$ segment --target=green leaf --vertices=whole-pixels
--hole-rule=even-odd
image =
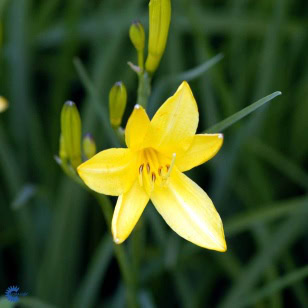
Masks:
[[[177,74],[172,74],[161,78],[157,83],[157,84],[153,90],[153,93],[147,109],[150,115],[156,110],[160,102],[162,95],[164,91],[170,84],[182,82],[184,80],[191,81],[201,76],[216,64],[223,59],[223,54],[219,54],[214,57],[206,61],[200,65],[190,70]]]
[[[73,62],[80,78],[83,84],[91,98],[91,102],[101,118],[105,133],[105,137],[107,137],[112,145],[116,147],[120,145],[115,134],[111,127],[108,114],[107,105],[102,103],[99,95],[84,66],[79,58],[75,58]]]
[[[303,168],[302,168],[289,158],[284,156],[273,148],[257,140],[253,140],[249,145],[249,149],[250,149],[252,153],[258,156],[263,159],[295,183],[296,183],[308,191],[308,175]]]
[[[227,118],[220,122],[214,125],[210,128],[206,130],[206,133],[214,133],[221,132],[227,128],[243,118],[256,110],[268,102],[272,100],[276,97],[282,94],[281,92],[277,91],[265,97],[250,105],[236,113]]]
[[[19,209],[25,205],[26,205],[29,200],[34,197],[37,192],[37,188],[35,185],[31,184],[27,184],[23,186],[21,190],[17,195],[15,199],[12,203],[11,207],[15,210]]]
[[[21,303],[21,307],[30,308],[34,308],[32,307],[39,308],[55,308],[57,307],[43,302],[39,299],[34,297],[23,297],[22,299],[21,297],[18,303],[20,305]]]
[[[283,289],[292,285],[298,281],[299,281],[308,277],[308,265],[305,266],[286,275],[280,278],[279,278],[258,290],[250,295],[247,296],[245,300],[241,303],[238,303],[238,308],[243,307],[251,307],[258,302],[263,299]]]
[[[170,75],[165,77],[160,81],[163,82],[167,82],[176,81],[180,82],[184,80],[189,81],[191,81],[201,76],[202,75],[212,67],[223,59],[224,55],[220,53],[215,56],[209,60],[194,68],[181,73],[174,75]]]
[[[307,221],[306,215],[299,215],[295,214],[290,217],[277,228],[266,241],[266,242],[249,264],[242,268],[242,272],[225,295],[222,301],[218,307],[221,308],[237,308],[239,300],[248,294],[256,284],[269,266],[275,262],[281,255],[287,249],[297,240],[306,229]]]
[[[105,235],[98,246],[90,264],[88,270],[76,296],[74,307],[94,307],[97,296],[100,286],[105,274],[112,257],[113,253],[113,245],[112,240],[109,235]]]
[[[225,226],[225,231],[228,236],[236,234],[247,230],[253,228],[256,224],[263,223],[267,223],[278,219],[291,214],[299,213],[307,213],[308,209],[308,196],[296,198],[290,200],[286,200],[272,204],[265,205],[255,211],[237,215],[226,221]]]

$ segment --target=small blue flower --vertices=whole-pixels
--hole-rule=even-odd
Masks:
[[[9,301],[14,302],[18,302],[19,300],[18,294],[19,288],[18,286],[12,286],[10,287],[6,290],[5,295]]]

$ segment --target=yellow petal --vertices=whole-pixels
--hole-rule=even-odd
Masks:
[[[127,192],[132,185],[137,176],[138,172],[136,164],[136,156],[130,149],[117,149],[113,148],[100,152],[87,161],[80,165],[77,169],[80,176],[87,186],[98,193],[117,196]]]
[[[181,171],[186,171],[191,169],[194,167],[204,163],[216,155],[223,143],[223,134],[204,134],[202,135],[196,135],[193,137],[193,141],[188,150],[183,154],[177,156],[176,163],[177,168]]]
[[[168,99],[159,109],[154,116],[151,122],[150,128],[145,141],[145,146],[150,146],[164,153],[172,153],[176,152],[177,154],[188,149],[191,143],[191,137],[195,134],[198,124],[199,115],[197,105],[188,83],[184,81],[173,96]]]
[[[138,181],[136,181],[128,192],[124,194],[119,196],[115,209],[113,216],[112,223],[112,232],[115,243],[119,244],[126,240],[126,239],[130,234],[138,221],[145,207],[149,200],[148,196],[140,185]]]
[[[172,173],[169,183],[166,187],[160,187],[156,186],[152,194],[151,199],[156,208],[171,228],[182,237],[191,242],[202,247],[219,251],[226,251],[226,244],[224,236],[223,226],[220,217],[215,208],[212,202],[205,192],[195,183],[182,173],[175,168]]]
[[[134,150],[138,150],[141,146],[143,142],[145,136],[147,132],[150,125],[150,121],[144,109],[140,105],[136,105],[127,123],[126,129],[125,132],[125,139],[127,146],[128,147]]]

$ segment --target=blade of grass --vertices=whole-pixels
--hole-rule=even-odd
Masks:
[[[221,132],[227,128],[243,118],[256,110],[268,102],[272,100],[276,97],[282,94],[281,92],[277,91],[265,97],[250,105],[220,122],[214,125],[205,131],[205,133],[214,133]]]
[[[308,293],[307,286],[308,285],[303,282],[298,282],[291,286],[292,287],[294,294],[297,298],[300,304],[304,307],[308,301]],[[283,266],[286,272],[291,272],[295,270],[296,270],[296,259],[295,261],[291,253],[291,252],[286,252],[283,261]]]
[[[246,296],[244,301],[242,302],[238,302],[238,308],[243,307],[250,307],[255,304],[259,301],[283,289],[292,285],[298,281],[302,280],[308,277],[308,265],[307,265],[288,274],[284,276],[277,279],[271,283],[267,285],[256,291],[250,295]]]
[[[193,35],[196,42],[198,57],[205,59],[211,58],[214,54],[213,48],[212,48],[209,37],[205,36],[202,32],[202,20],[204,19],[204,15],[202,13],[204,10],[202,6],[202,1],[198,0],[196,1],[195,5],[191,5],[191,2],[187,0],[182,0],[182,5],[184,9],[184,13],[187,17],[191,26],[191,30]],[[223,116],[224,117],[235,112],[234,106],[235,107],[233,94],[231,90],[229,85],[226,80],[226,76],[222,70],[220,66],[216,66],[207,80],[204,77],[202,88],[206,88],[206,91],[215,91],[218,96],[222,106]],[[211,100],[206,103],[213,105],[215,101],[213,93],[210,95],[206,95],[205,97]],[[210,110],[213,111],[213,106],[211,106]],[[211,120],[209,123],[213,123]]]
[[[91,101],[94,107],[101,119],[103,127],[104,127],[105,135],[108,139],[111,145],[115,147],[119,147],[120,145],[114,132],[111,127],[109,119],[109,113],[106,107],[106,104],[102,104],[101,101],[100,97],[88,74],[81,61],[77,58],[74,59],[74,64],[80,78],[88,93],[91,97]]]
[[[206,61],[200,65],[196,67],[181,73],[174,75],[166,76],[162,78],[161,82],[168,82],[175,81],[180,82],[184,80],[189,81],[195,80],[195,79],[200,77],[207,71],[222,60],[224,57],[222,53],[218,54],[212,58]]]
[[[228,197],[230,185],[229,184],[241,158],[241,150],[244,143],[253,135],[257,135],[260,131],[263,125],[267,109],[265,105],[265,110],[261,113],[259,113],[242,127],[237,135],[233,138],[232,143],[229,147],[227,155],[223,162],[218,167],[214,176],[213,189],[214,201],[218,204],[222,204],[224,198]],[[272,79],[268,78],[268,75],[263,81],[263,74],[269,72],[271,77],[275,69],[274,67],[277,63],[275,56],[272,51],[268,49],[270,47],[277,51],[280,44],[281,31],[280,31],[282,23],[283,22],[286,8],[286,0],[282,0],[274,3],[272,22],[265,36],[261,53],[261,59],[257,62],[261,62],[260,71],[256,84],[254,97],[261,97],[268,91],[269,91],[272,85]]]
[[[53,86],[50,96],[51,103],[49,105],[48,111],[52,114],[59,114],[64,103],[68,98],[70,91],[70,86],[71,82],[74,77],[74,69],[72,65],[72,58],[78,53],[80,46],[80,41],[78,35],[78,28],[79,20],[82,15],[85,4],[85,0],[66,0],[63,10],[64,12],[64,26],[68,33],[68,39],[64,41],[60,48],[59,55],[56,59],[55,65],[56,69],[52,70]],[[59,139],[58,135],[60,123],[58,117],[54,117],[52,123],[50,123],[49,128],[51,138],[52,148],[57,148]]]
[[[85,217],[85,195],[84,191],[74,183],[69,180],[64,178],[59,184],[55,198],[52,203],[56,205],[54,209],[54,214],[50,228],[50,235],[46,244],[40,267],[39,275],[37,281],[37,293],[40,298],[59,306],[68,306],[71,301],[76,288],[77,277],[78,273],[77,268],[80,266],[81,258],[83,224]]]
[[[238,279],[226,294],[218,307],[223,308],[231,308],[236,307],[240,299],[248,294],[258,281],[268,266],[277,260],[280,256],[289,246],[293,244],[306,229],[307,222],[306,220],[306,216],[302,215],[293,215],[282,223],[270,237],[264,246],[248,265],[242,269],[242,273]]]
[[[76,297],[74,301],[74,307],[79,308],[90,307],[94,307],[96,301],[100,286],[112,257],[113,253],[113,245],[112,240],[109,235],[105,235],[99,244],[91,261],[86,274],[76,294]]]
[[[113,248],[114,246],[114,252],[117,259],[120,270],[124,281],[126,286],[127,302],[129,307],[137,307],[137,298],[136,281],[136,277],[133,271],[135,269],[131,265],[124,247],[124,245],[118,245],[114,243]],[[112,206],[109,198],[104,195],[93,193],[94,196],[102,208],[106,223],[110,231],[111,229],[111,224],[113,212]]]
[[[154,87],[152,95],[150,99],[150,103],[148,105],[148,111],[150,115],[153,115],[156,110],[159,106],[160,101],[162,96],[162,94],[167,87],[174,83],[179,83],[184,80],[189,81],[195,80],[195,79],[200,77],[216,64],[222,60],[224,55],[219,54],[208,60],[194,68],[178,74],[174,74],[165,76],[160,79]]]
[[[33,224],[33,223],[29,208],[26,207],[14,213],[17,219],[17,228],[19,232],[19,239],[22,250],[22,257],[24,262],[22,264],[22,274],[23,284],[30,286],[33,282],[33,276],[35,276],[38,257],[37,252],[37,239]],[[3,178],[8,188],[8,193],[10,200],[13,200],[19,192],[23,182],[23,173],[19,161],[16,157],[15,151],[11,148],[7,140],[7,136],[0,125],[0,166],[3,172]],[[13,213],[9,213],[10,217]]]
[[[18,155],[18,159],[23,165],[27,166],[29,161],[36,156],[36,163],[40,166],[37,170],[37,174],[45,180],[53,173],[53,169],[49,167],[50,157],[47,150],[48,147],[44,140],[41,119],[33,103],[34,100],[31,94],[32,67],[31,66],[32,56],[31,39],[29,34],[30,6],[30,2],[25,0],[21,1],[11,0],[9,4],[7,28],[8,34],[7,48],[9,50],[7,58],[9,74],[8,75],[8,83],[9,93],[8,98],[11,103],[9,115],[12,135],[16,145],[16,153],[22,153],[22,155]],[[43,170],[49,170],[50,174],[45,174]]]
[[[56,308],[56,306],[51,305],[44,302],[37,298],[33,297],[32,297],[26,296],[28,297],[20,297],[20,299],[18,303],[18,305],[21,305],[21,307],[25,307],[34,308],[32,307],[39,308]]]
[[[277,151],[269,146],[268,146],[257,140],[250,142],[249,147],[252,152],[270,164],[295,183],[296,183],[304,189],[308,190],[308,174],[294,162],[288,158],[285,157]]]
[[[308,212],[308,196],[296,198],[295,199],[287,200],[266,205],[259,209],[235,216],[225,222],[225,231],[228,236],[233,236],[241,232],[248,231],[246,230],[252,228],[256,225],[262,223],[268,223],[275,220],[297,213],[297,214],[304,213]]]
[[[267,31],[271,26],[271,18],[266,19],[264,16],[256,16],[251,13],[247,13],[239,19],[237,16],[233,16],[227,12],[223,13],[212,10],[209,8],[205,11],[201,11],[202,19],[200,17],[202,35],[229,35],[235,33],[241,35],[245,34],[254,38],[263,38]],[[114,15],[108,20],[100,18],[99,13],[98,16],[85,18],[80,22],[79,31],[79,35],[82,40],[97,40],[103,36],[110,34],[110,28],[115,24],[122,29],[127,29],[127,25],[131,22],[130,16],[126,14],[124,15],[120,14]],[[36,41],[39,46],[52,47],[63,44],[63,41],[67,40],[68,34],[62,23],[57,23],[47,29],[43,29],[38,35]],[[301,38],[305,36],[306,30],[306,23],[296,20],[290,20],[281,26],[281,32],[288,37],[297,37]],[[175,15],[172,22],[177,24],[177,30],[185,34],[191,30],[191,23],[184,17]],[[141,14],[136,14],[143,24],[147,25],[148,15],[143,13]]]

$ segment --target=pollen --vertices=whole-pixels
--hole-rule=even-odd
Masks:
[[[149,174],[151,169],[150,168],[150,164],[148,162],[146,166],[147,168],[147,173]]]
[[[152,192],[156,185],[162,187],[166,185],[168,179],[171,175],[172,170],[175,164],[175,160],[176,154],[174,153],[168,157],[151,148],[145,148],[140,153],[140,157],[141,163],[139,166],[138,174],[139,182],[140,186],[144,186],[144,187],[149,194]],[[146,170],[144,173],[144,169]]]

